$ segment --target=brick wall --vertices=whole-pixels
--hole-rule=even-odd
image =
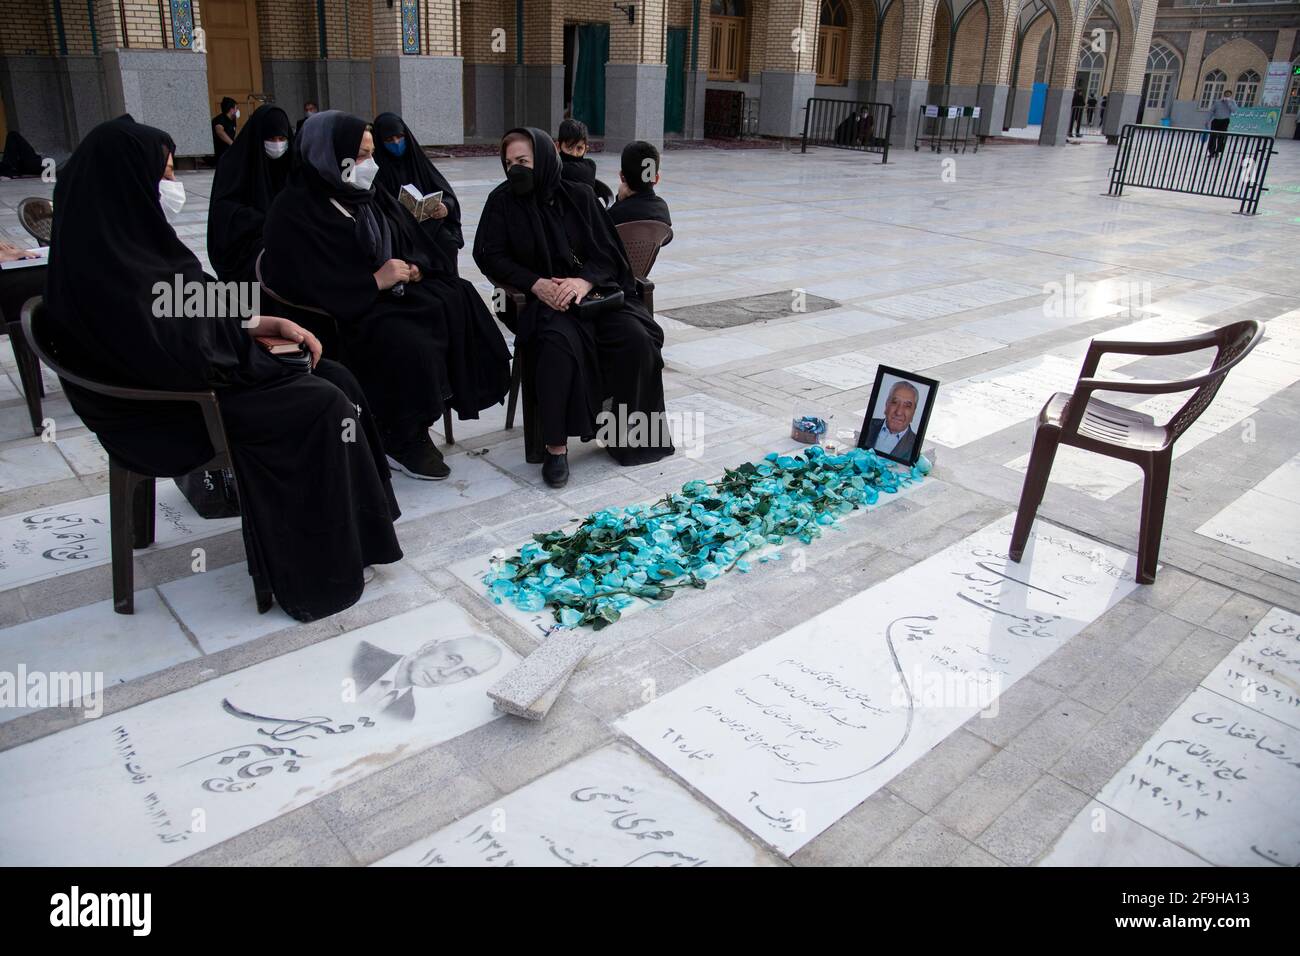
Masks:
[[[1225,73],[1227,78],[1226,85],[1227,89],[1234,89],[1238,77],[1247,70],[1254,70],[1261,76],[1261,83],[1267,72],[1268,57],[1260,47],[1242,38],[1235,38],[1221,46],[1204,59],[1197,73],[1192,99],[1199,99],[1205,76],[1214,69],[1218,69]]]
[[[977,7],[966,14],[959,24],[953,47],[951,74],[950,82],[954,85],[973,86],[984,82],[986,39],[988,31],[988,18],[983,7]]]
[[[319,39],[316,6],[314,0],[258,0],[259,47],[263,59],[313,59],[319,56]]]
[[[948,57],[952,31],[952,23],[947,4],[938,4],[932,22],[932,38],[929,44],[929,56],[928,79],[932,85],[943,85],[946,81]],[[924,37],[921,42],[924,46]]]
[[[4,22],[0,34],[0,53],[19,55],[50,55],[56,52],[54,32],[51,21],[53,4],[28,2],[28,0],[0,0],[0,22]]]
[[[1044,35],[1054,28],[1050,16],[1043,15],[1039,17],[1030,27],[1022,41],[1018,74],[1015,85],[1019,88],[1027,91],[1032,89],[1040,50]]]
[[[897,78],[903,32],[903,4],[898,0],[894,0],[887,11],[881,27],[881,36],[879,65],[877,77],[880,82],[890,82]]]

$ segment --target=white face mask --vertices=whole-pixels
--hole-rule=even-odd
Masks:
[[[236,109],[235,112],[234,117],[236,121],[240,118],[241,114],[240,110]]]
[[[277,159],[285,155],[289,147],[287,140],[282,142],[276,141],[264,141],[264,149],[267,156],[273,159]]]
[[[159,197],[161,206],[169,219],[180,214],[185,204],[186,196],[184,184],[180,181],[163,179],[159,183]]]
[[[379,169],[377,162],[373,158],[369,158],[364,161],[353,166],[350,178],[350,184],[359,190],[365,191],[371,187]]]

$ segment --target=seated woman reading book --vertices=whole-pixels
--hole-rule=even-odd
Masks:
[[[60,173],[55,191],[53,236],[47,287],[48,325],[53,344],[70,369],[108,383],[148,389],[216,390],[238,480],[243,520],[250,523],[276,601],[294,618],[307,622],[352,606],[362,594],[364,566],[395,562],[403,556],[392,525],[398,513],[374,431],[367,427],[365,395],[345,368],[321,359],[316,338],[286,319],[261,315],[246,329],[238,315],[189,316],[158,307],[158,289],[211,281],[168,221],[184,205],[184,187],[173,175],[174,144],[169,134],[123,117],[97,126],[82,141]],[[133,470],[152,475],[183,475],[208,460],[213,452],[197,407],[191,404],[133,403],[83,391],[69,384],[66,391],[73,407],[111,455]],[[305,345],[316,365],[313,371],[300,371],[275,359],[256,338],[277,337]]]
[[[272,289],[294,303],[324,309],[337,320],[345,350],[343,361],[354,371],[373,403],[391,465],[413,477],[434,480],[447,477],[449,469],[430,437],[429,428],[450,407],[463,419],[476,419],[481,411],[503,401],[510,383],[509,352],[493,318],[472,284],[439,271],[438,255],[397,200],[372,184],[378,169],[372,132],[364,120],[338,111],[325,111],[307,118],[298,139],[300,162],[289,185],[273,203],[266,227],[263,278]]]
[[[379,168],[375,186],[400,200],[404,190],[410,195],[418,194],[418,198],[438,196],[438,200],[415,212],[418,228],[428,242],[428,248],[436,257],[430,264],[437,273],[454,277],[458,275],[458,252],[465,245],[461,225],[461,209],[452,186],[427,156],[409,128],[398,114],[385,112],[374,118],[373,135],[376,141],[375,158]]]

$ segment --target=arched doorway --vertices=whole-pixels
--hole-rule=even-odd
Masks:
[[[1158,123],[1170,116],[1180,70],[1180,64],[1176,51],[1157,39],[1152,45],[1148,54],[1145,71],[1142,99],[1142,122],[1150,124]]]
[[[820,12],[815,64],[817,85],[846,86],[848,78],[849,42],[851,24],[849,10],[844,0],[822,0]]]
[[[747,78],[746,60],[748,4],[743,0],[713,0],[710,4],[710,30],[708,79],[716,81],[740,81]]]
[[[1027,0],[1021,6],[1015,29],[1015,42],[1011,74],[1011,83],[1003,127],[1004,131],[1024,130],[1023,136],[1036,136],[1043,120],[1048,84],[1053,70],[1058,28],[1055,10],[1044,0]]]

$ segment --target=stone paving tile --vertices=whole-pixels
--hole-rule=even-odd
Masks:
[[[972,845],[967,840],[929,816],[923,816],[883,851],[871,860],[871,866],[948,866],[962,853]]]
[[[1086,795],[1054,777],[1044,775],[1027,792],[996,819],[974,842],[1002,862],[1015,866],[1026,866],[1038,859],[1055,841],[1064,828],[1088,801]]]
[[[1041,775],[1032,765],[1007,751],[1001,751],[980,767],[978,771],[967,778],[932,811],[931,816],[968,839],[973,841],[1009,806],[1028,790]]]
[[[792,856],[791,863],[802,866],[864,866],[924,816],[920,811],[887,790],[879,790]]]
[[[888,789],[921,811],[929,813],[964,780],[976,771],[997,752],[997,747],[965,730],[959,730],[943,740],[929,752],[897,776],[887,785]]]

